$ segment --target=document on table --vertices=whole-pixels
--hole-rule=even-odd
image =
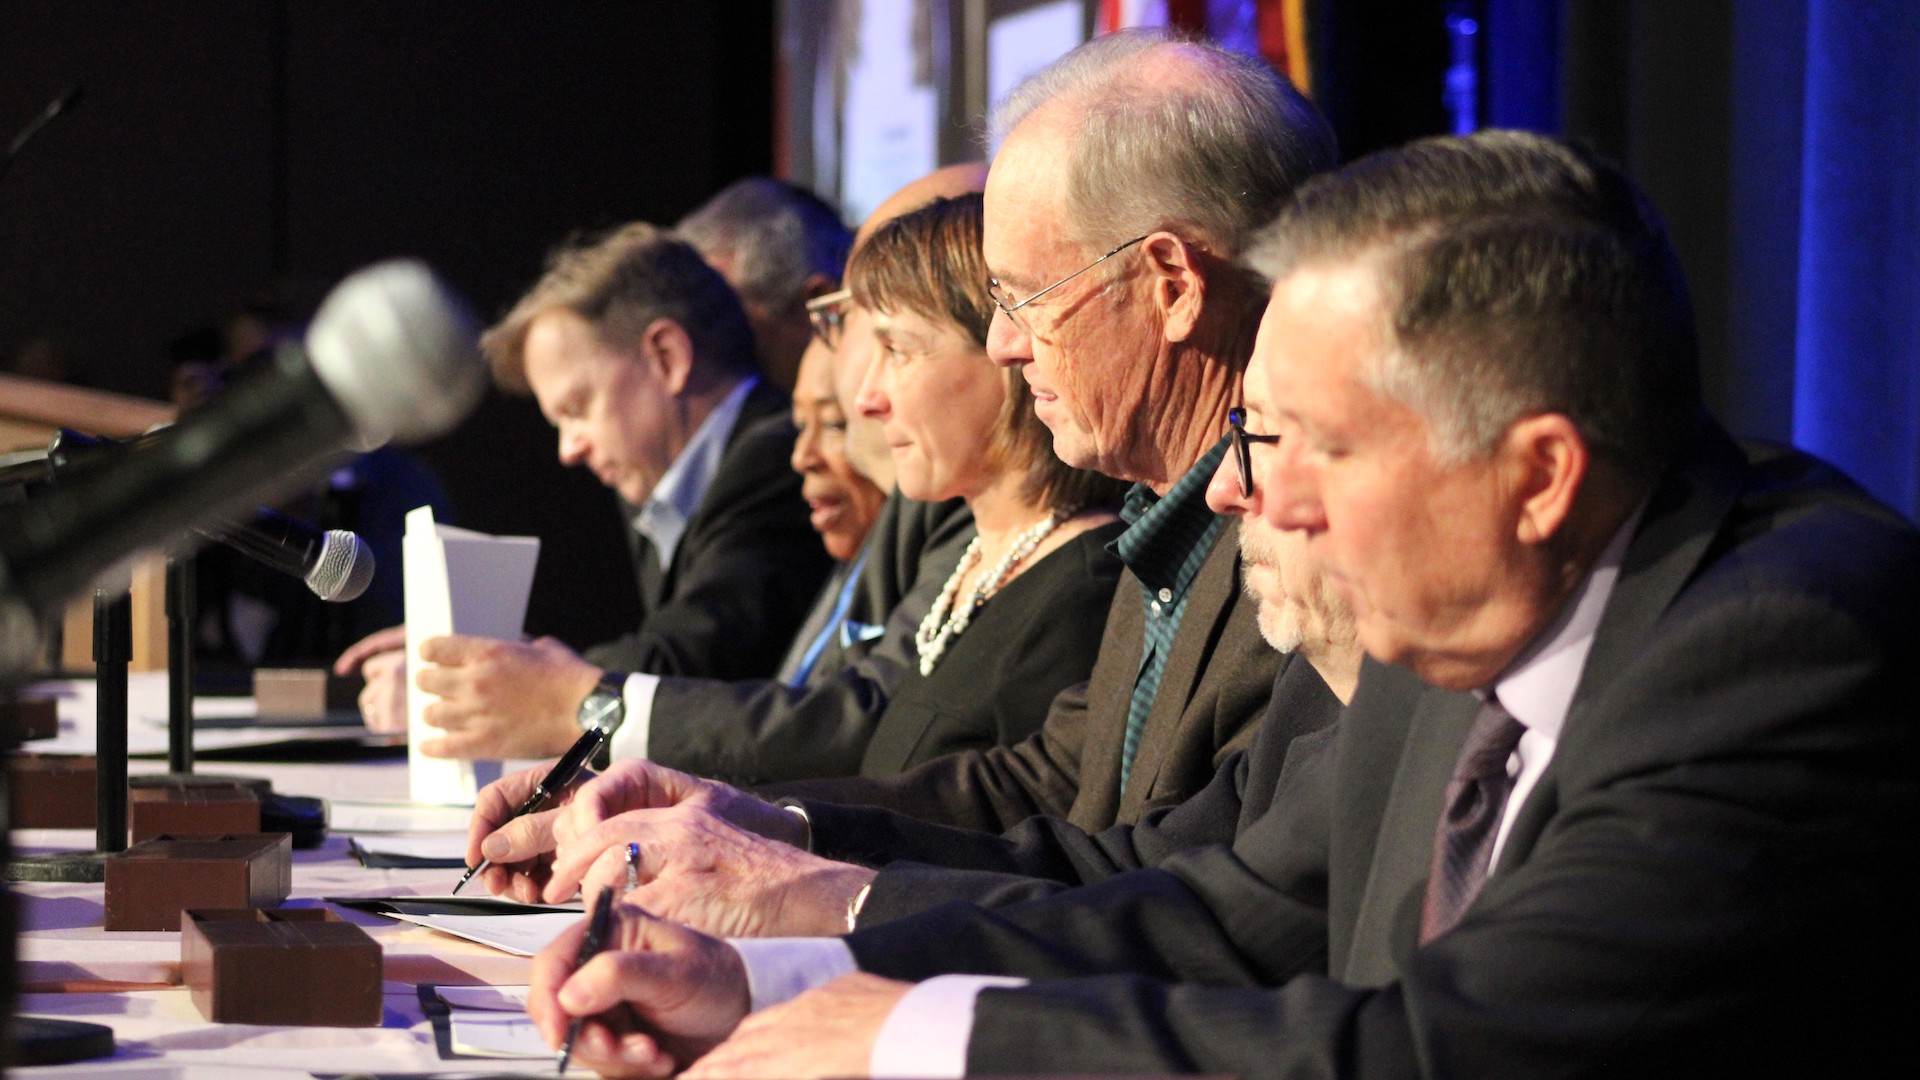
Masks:
[[[432,986],[433,1003],[423,999],[423,1007],[438,1027],[445,1022],[444,1050],[452,1056],[552,1060],[554,1053],[525,1014],[528,986]]]
[[[471,811],[466,807],[373,801],[330,799],[330,829],[337,834],[352,835],[371,833],[447,833],[460,835],[463,846]]]
[[[419,753],[419,744],[444,733],[424,723],[424,709],[436,696],[419,690],[411,675],[425,668],[418,649],[424,639],[453,633],[502,639],[520,638],[539,548],[538,538],[493,536],[435,523],[430,506],[408,512],[402,543],[407,650],[409,666],[408,720],[410,796],[414,802],[473,805],[478,789],[501,775],[499,763],[430,758]]]
[[[533,956],[584,916],[581,905],[528,905],[493,898],[446,896],[366,897],[325,897],[326,902],[363,910],[447,933],[515,955]]]
[[[465,855],[467,842],[464,835],[443,834],[424,837],[385,836],[362,843],[358,838],[349,837],[350,850],[362,866],[375,868],[414,869],[462,869],[467,865]]]

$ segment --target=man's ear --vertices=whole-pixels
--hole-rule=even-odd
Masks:
[[[1517,540],[1529,546],[1544,544],[1560,533],[1571,516],[1582,488],[1586,485],[1592,463],[1590,451],[1571,419],[1560,413],[1544,413],[1521,419],[1511,426],[1502,442],[1517,503]]]
[[[673,319],[663,317],[656,319],[646,327],[641,336],[641,355],[649,366],[652,375],[673,395],[677,397],[683,394],[691,381],[694,361],[694,350],[690,337],[682,326]]]
[[[816,272],[809,275],[803,283],[799,302],[803,308],[806,302],[839,290],[841,286],[838,281],[822,273]]]
[[[1153,301],[1162,313],[1165,338],[1170,342],[1184,341],[1191,337],[1197,324],[1205,295],[1206,279],[1200,251],[1171,232],[1156,232],[1142,243],[1143,261],[1153,277]]]

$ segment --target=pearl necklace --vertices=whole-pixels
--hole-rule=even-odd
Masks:
[[[981,575],[963,602],[959,595],[961,583],[968,571],[980,561],[981,536],[976,535],[970,542],[939,596],[917,630],[915,638],[918,654],[919,672],[929,676],[952,640],[964,632],[974,614],[1005,581],[1016,567],[1055,529],[1078,512],[1077,508],[1064,508],[1055,511],[1018,536],[1006,555],[989,571]]]

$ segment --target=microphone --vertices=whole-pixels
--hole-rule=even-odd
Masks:
[[[362,538],[349,530],[323,530],[262,507],[252,520],[194,529],[197,533],[234,549],[266,565],[301,580],[323,601],[343,603],[352,601],[364,593],[373,580],[376,564],[374,554]]]
[[[4,175],[11,166],[14,159],[29,142],[46,126],[59,116],[75,107],[83,97],[83,86],[76,83],[55,99],[20,131],[10,143],[4,157],[0,159],[0,175]]]
[[[193,529],[199,535],[222,544],[304,582],[322,601],[348,602],[358,598],[371,583],[377,562],[369,546],[351,530],[324,531],[262,506],[251,517]],[[65,427],[56,432],[44,457],[10,468],[20,471],[25,488],[43,490],[71,477],[79,470],[97,467],[140,452],[167,430],[165,426],[125,440],[89,435]],[[10,469],[0,468],[0,488],[8,483]]]
[[[409,442],[437,436],[461,419],[484,391],[485,375],[476,350],[477,322],[466,306],[420,262],[396,260],[351,275],[326,298],[310,327],[305,349],[283,348],[258,372],[206,407],[153,435],[151,442],[108,467],[80,470],[58,488],[0,515],[0,671],[31,662],[37,619],[144,550],[164,544],[186,529],[266,500],[309,477],[342,450],[371,448],[392,439]]]

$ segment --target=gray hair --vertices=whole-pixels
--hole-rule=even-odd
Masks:
[[[735,285],[744,299],[775,311],[804,302],[807,279],[815,273],[838,283],[853,239],[837,211],[810,191],[772,178],[752,177],[731,184],[683,218],[675,230],[706,257],[725,256],[731,260]]]
[[[991,124],[994,146],[1036,110],[1057,104],[1075,110],[1077,134],[1068,156],[1067,234],[1081,246],[1103,248],[1158,229],[1173,229],[1224,257],[1237,256],[1252,233],[1276,214],[1293,188],[1308,176],[1332,167],[1337,159],[1334,134],[1320,113],[1263,60],[1199,42],[1176,40],[1154,31],[1128,30],[1105,35],[1079,47],[1018,85],[995,110]],[[1176,59],[1206,77],[1171,80],[1155,77],[1149,53]]]
[[[1567,415],[1596,454],[1643,478],[1657,471],[1703,414],[1692,309],[1679,263],[1657,213],[1618,166],[1579,148],[1525,132],[1483,132],[1470,137],[1429,139],[1374,155],[1303,185],[1283,214],[1251,245],[1247,262],[1275,282],[1309,263],[1362,260],[1375,266],[1392,340],[1367,374],[1375,389],[1414,408],[1430,422],[1437,456],[1455,462],[1483,455],[1522,417],[1550,412]]]

